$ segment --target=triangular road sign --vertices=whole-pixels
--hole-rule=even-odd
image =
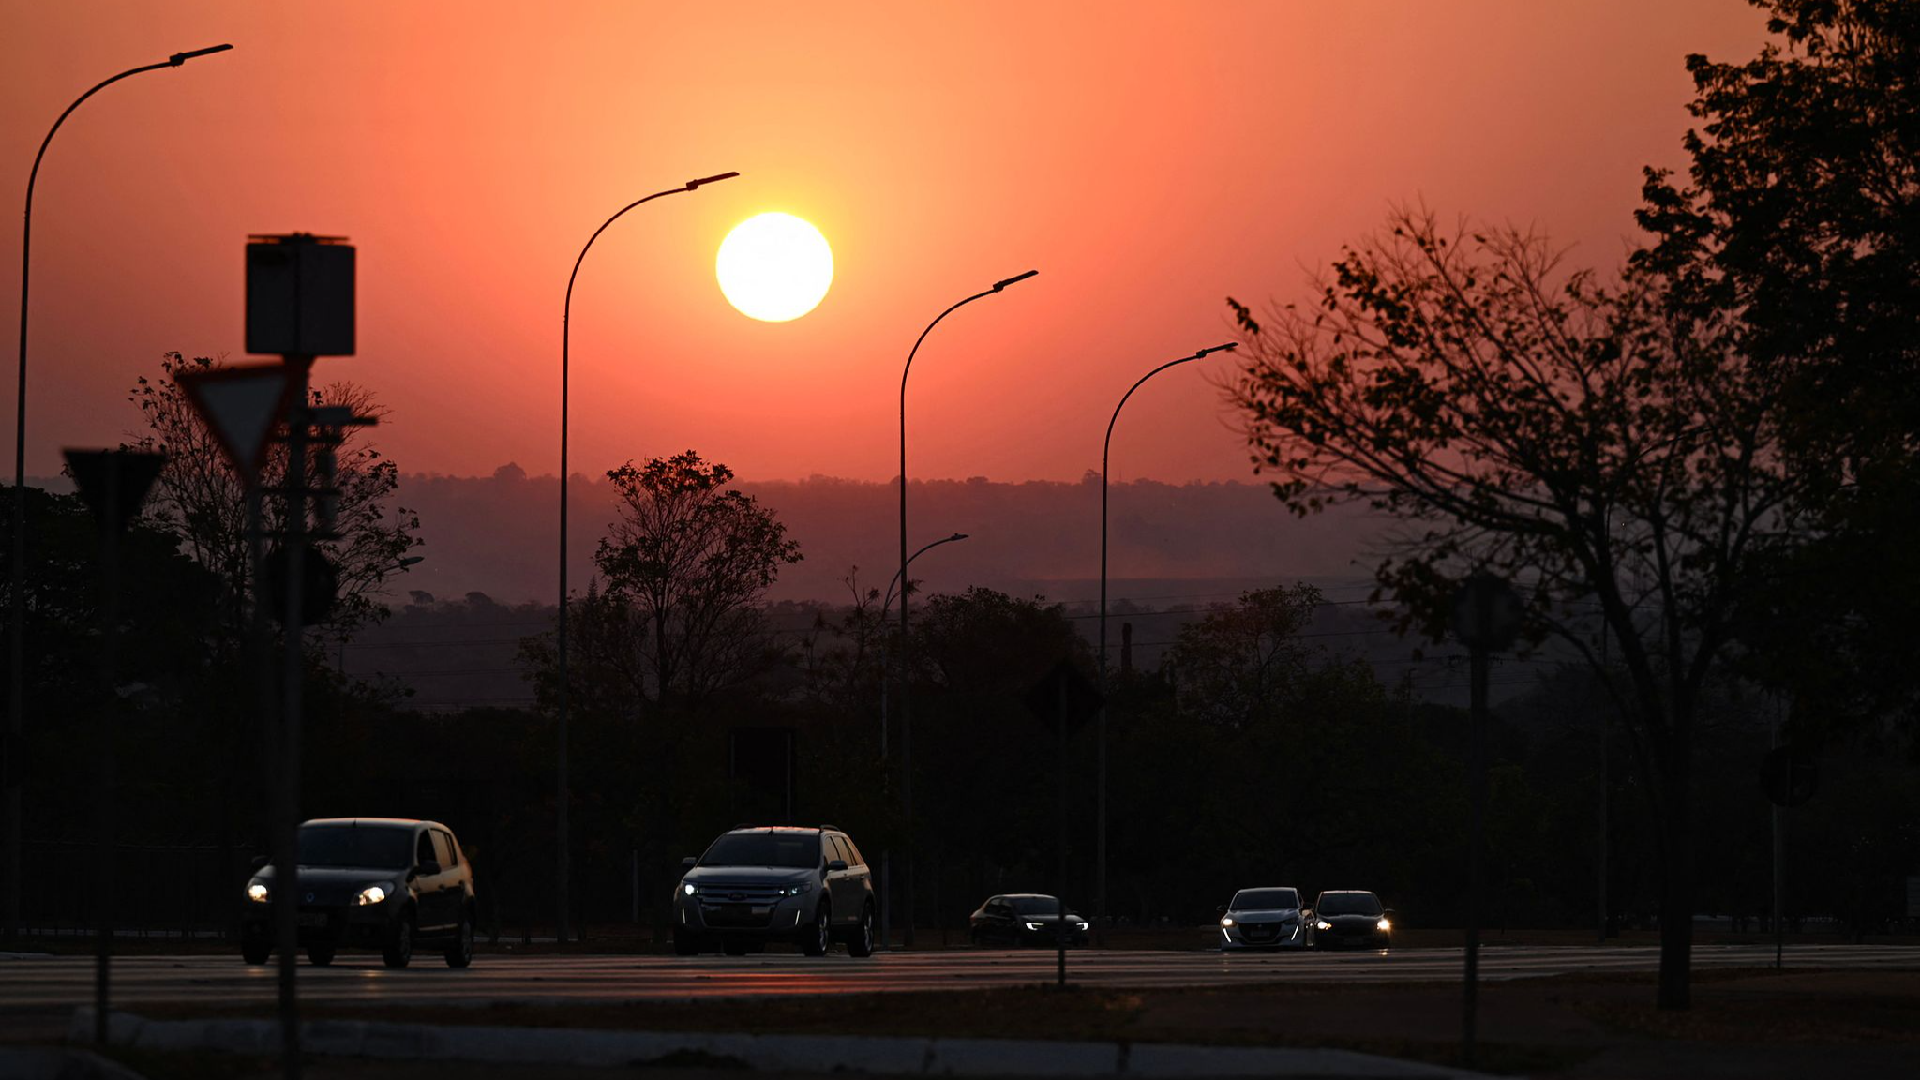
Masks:
[[[177,374],[175,378],[248,486],[256,481],[268,440],[276,422],[284,416],[291,384],[286,367],[280,364],[260,364],[223,367]]]
[[[167,460],[164,454],[123,449],[83,451],[70,449],[64,452],[76,489],[105,529],[119,533],[138,512],[151,486],[158,477]]]

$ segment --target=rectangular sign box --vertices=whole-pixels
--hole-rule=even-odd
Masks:
[[[251,354],[273,354],[310,357],[352,355],[355,350],[355,249],[337,239],[299,233],[284,235],[257,235],[249,238],[246,256],[246,351]]]

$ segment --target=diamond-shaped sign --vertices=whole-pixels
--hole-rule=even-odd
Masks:
[[[292,384],[286,366],[279,364],[256,364],[224,367],[180,373],[174,377],[247,485],[255,483],[274,424],[284,416]]]
[[[1023,701],[1030,711],[1051,725],[1060,723],[1063,718],[1068,734],[1075,732],[1097,713],[1104,704],[1104,696],[1064,657],[1025,693]]]
[[[157,479],[167,460],[164,454],[123,449],[85,451],[68,449],[64,453],[77,490],[105,531],[121,532],[137,514],[153,482]]]

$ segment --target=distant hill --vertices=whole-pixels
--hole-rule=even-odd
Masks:
[[[1358,511],[1339,511],[1302,520],[1289,516],[1264,485],[1240,482],[1174,485],[1142,480],[1112,485],[1109,491],[1109,599],[1206,592],[1211,599],[1229,600],[1242,589],[1298,580],[1354,586],[1367,578],[1365,548],[1379,526]],[[1038,481],[1003,483],[984,479],[916,481],[909,486],[909,542],[912,548],[958,531],[970,539],[938,548],[914,564],[914,575],[928,590],[951,591],[973,584],[1069,602],[1096,598],[1100,564],[1100,486],[1096,473],[1077,483]],[[425,559],[398,582],[400,600],[410,589],[449,599],[480,591],[501,603],[552,602],[557,590],[557,480],[552,475],[533,477],[511,463],[489,477],[403,476],[398,501],[420,515]],[[801,546],[804,562],[783,570],[771,598],[839,602],[850,596],[846,580],[856,567],[860,585],[885,588],[899,564],[898,496],[895,484],[815,477],[803,481],[741,482],[738,486],[775,512]],[[612,484],[576,476],[570,499],[570,585],[582,589],[590,577],[593,547],[615,515]]]

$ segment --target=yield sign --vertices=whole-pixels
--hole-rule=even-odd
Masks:
[[[137,515],[153,482],[157,479],[167,460],[164,454],[124,449],[88,451],[70,450],[64,452],[76,489],[104,529],[118,533]]]
[[[284,414],[291,385],[285,366],[276,363],[224,367],[175,375],[176,380],[248,486],[256,481],[268,438],[276,421]]]

